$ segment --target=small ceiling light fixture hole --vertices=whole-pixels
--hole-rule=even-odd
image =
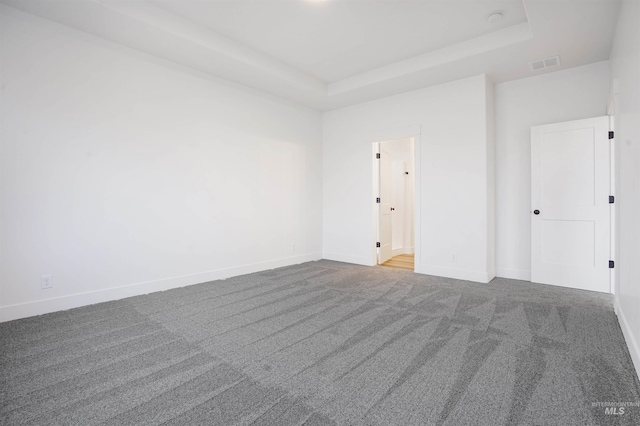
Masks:
[[[504,15],[500,12],[493,12],[487,17],[487,21],[491,24],[494,24],[502,20],[503,16]]]

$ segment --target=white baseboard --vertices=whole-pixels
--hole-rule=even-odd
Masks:
[[[531,270],[525,270],[508,268],[504,268],[498,267],[496,270],[496,275],[497,277],[527,281],[531,281]]]
[[[392,256],[396,256],[404,254],[414,254],[414,248],[412,247],[406,248],[402,247],[404,248],[400,248],[392,250]]]
[[[339,253],[323,252],[322,259],[337,261],[341,262],[361,265],[370,266],[375,266],[375,263],[372,263],[371,259],[363,256],[356,256],[345,254]]]
[[[139,283],[82,293],[78,293],[60,297],[4,306],[0,306],[0,322],[2,322],[70,309],[78,307],[161,291],[247,274],[322,259],[320,252],[302,255],[251,264],[238,266],[171,278]]]
[[[617,297],[615,297],[614,307],[616,315],[618,316],[620,326],[622,331],[629,350],[630,355],[632,359],[638,378],[640,378],[640,346],[634,337],[631,331],[630,327],[623,310],[620,305]]]
[[[488,283],[494,278],[492,271],[473,271],[461,269],[443,267],[430,265],[419,264],[415,263],[415,272],[430,275],[472,281],[482,283]]]

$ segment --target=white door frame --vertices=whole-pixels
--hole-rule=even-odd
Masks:
[[[614,138],[609,139],[610,145],[610,193],[614,198],[614,203],[610,205],[611,211],[611,216],[610,221],[611,225],[610,230],[610,257],[615,263],[617,260],[617,222],[617,209],[616,205],[617,201],[616,186],[617,182],[615,141],[615,120],[613,107],[612,106],[608,112],[609,120],[609,130],[614,132]],[[617,268],[613,267],[610,271],[610,292],[615,295],[617,286]]]
[[[421,129],[420,125],[397,128],[384,130],[373,132],[366,138],[366,143],[371,146],[371,159],[372,170],[371,197],[370,197],[372,216],[373,217],[370,247],[371,247],[371,265],[377,265],[377,251],[376,244],[378,236],[378,206],[376,199],[378,193],[379,179],[379,170],[375,154],[378,152],[380,142],[412,138],[414,150],[414,251],[414,271],[418,273],[421,269],[420,265],[421,253],[421,183]]]

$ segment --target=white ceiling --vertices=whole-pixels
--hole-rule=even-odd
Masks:
[[[619,0],[276,0],[0,0],[8,5],[181,65],[205,77],[228,79],[319,110],[328,110],[474,75],[485,73],[496,83],[608,59],[619,8]],[[562,56],[560,67],[534,72],[529,67],[529,62],[556,55]],[[502,11],[504,19],[492,25],[485,19],[493,11]]]
[[[521,0],[447,1],[247,1],[158,0],[154,4],[232,39],[258,50],[321,80],[328,83],[438,49],[526,21],[526,14]],[[492,25],[485,19],[493,11],[502,11],[504,20]]]

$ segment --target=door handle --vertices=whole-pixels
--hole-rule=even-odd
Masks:
[[[540,213],[540,211],[536,209],[537,210],[535,210],[532,212],[536,215],[539,215]]]

